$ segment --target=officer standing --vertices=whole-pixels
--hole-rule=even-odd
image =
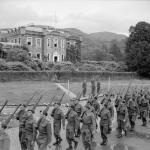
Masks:
[[[66,127],[66,137],[69,147],[65,150],[72,150],[73,146],[72,148],[72,142],[74,142],[74,149],[76,149],[78,144],[77,139],[76,140],[75,136],[77,133],[78,126],[78,122],[79,122],[77,113],[74,111],[74,105],[71,105],[71,106],[66,115],[66,120],[67,118],[68,123]]]
[[[42,114],[41,112],[41,117],[38,122],[37,125],[38,135],[37,139],[38,149],[41,150],[47,150],[47,147],[50,142],[51,142],[52,136],[51,126],[50,122],[46,119],[47,113],[47,112],[45,109]]]
[[[88,103],[85,107],[85,111],[83,113],[81,117],[82,126],[81,130],[82,138],[83,145],[85,150],[92,150],[92,135],[94,135],[96,127],[94,115],[91,111],[90,105]]]
[[[87,83],[85,79],[82,84],[83,96],[84,98],[86,95],[87,87]]]
[[[122,137],[122,131],[126,132],[125,133],[125,135],[127,135],[126,124],[128,116],[128,112],[127,107],[125,103],[125,100],[124,100],[122,101],[121,101],[117,109],[117,118],[118,128],[118,132],[119,132],[117,137],[120,138]]]
[[[95,86],[95,81],[94,77],[91,81],[91,93],[94,97],[95,96],[96,84]]]
[[[31,109],[29,109],[27,113],[27,118],[25,122],[25,135],[26,145],[27,149],[25,150],[34,150],[34,147],[37,133],[36,130],[36,122],[33,116],[33,115],[35,112],[35,110]]]
[[[99,95],[100,94],[100,90],[101,86],[100,82],[97,78],[97,95]]]
[[[62,141],[62,139],[60,135],[61,127],[61,125],[63,125],[63,129],[65,129],[65,117],[61,109],[60,108],[60,103],[58,102],[57,101],[54,105],[54,109],[52,111],[51,115],[53,118],[54,119],[53,124],[54,134],[56,141],[56,142],[52,144],[54,145],[59,145]]]
[[[107,140],[107,135],[110,123],[111,117],[110,112],[107,107],[107,103],[105,103],[103,108],[101,110],[98,115],[101,119],[100,122],[100,126],[101,136],[103,140],[101,144],[102,145],[107,145],[108,139]]]
[[[26,150],[25,137],[25,126],[24,125],[27,118],[27,116],[26,105],[24,104],[20,107],[20,111],[16,114],[16,119],[19,120],[19,139],[21,147],[22,150]]]

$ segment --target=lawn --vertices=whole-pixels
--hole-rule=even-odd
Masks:
[[[25,103],[35,92],[37,93],[35,97],[35,98],[32,103],[34,103],[34,100],[36,100],[36,97],[39,97],[40,94],[43,94],[42,100],[41,100],[40,104],[50,102],[51,99],[56,92],[56,99],[60,99],[63,93],[63,91],[56,86],[55,83],[51,82],[39,81],[26,81],[24,82],[10,82],[0,83],[0,98],[1,96],[0,104],[4,104],[2,103],[6,100],[10,101],[9,102],[9,104],[14,104]],[[121,91],[126,91],[129,81],[125,80],[117,80],[113,81],[110,81],[110,89],[114,92],[116,92],[122,89]],[[144,88],[145,86],[150,87],[150,80],[134,80],[133,79],[131,88],[133,87],[140,88]],[[81,92],[82,88],[82,83],[80,82],[74,82],[69,84],[69,88],[73,93],[78,94]],[[106,92],[108,89],[108,81],[102,81],[101,84],[102,92]],[[87,87],[87,96],[91,91],[91,86],[90,82],[88,82]],[[62,103],[65,103],[69,101],[69,98],[66,94],[63,99]],[[61,83],[64,87],[68,88],[68,83]]]

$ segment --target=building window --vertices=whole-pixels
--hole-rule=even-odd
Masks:
[[[54,38],[54,47],[58,47],[58,39],[56,38]]]
[[[21,44],[21,37],[18,38],[18,43]]]
[[[48,37],[47,42],[47,47],[50,47],[51,43],[50,39]]]
[[[40,53],[37,53],[37,58],[40,59],[41,59]]]
[[[17,43],[17,39],[15,37],[14,42],[15,43]]]
[[[64,40],[62,38],[61,43],[61,48],[64,48]]]
[[[36,47],[41,47],[41,38],[36,38]]]
[[[27,45],[32,46],[32,37],[27,37]]]
[[[50,54],[48,54],[48,61],[50,61]]]

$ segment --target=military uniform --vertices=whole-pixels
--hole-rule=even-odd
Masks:
[[[103,140],[101,144],[102,145],[106,145],[108,140],[107,139],[107,135],[110,123],[111,118],[110,111],[107,109],[106,104],[105,105],[101,110],[98,115],[101,119],[100,122],[100,124],[101,136]]]
[[[36,122],[33,117],[33,115],[29,116],[28,116],[26,121],[25,122],[25,135],[26,145],[27,149],[25,150],[34,150],[34,145],[36,138],[37,133],[36,130]]]
[[[118,137],[119,139],[122,135],[122,129],[125,133],[125,136],[127,134],[126,125],[128,115],[128,111],[126,106],[125,101],[124,101],[120,103],[117,109],[117,115],[118,129],[119,135],[118,133]]]
[[[142,98],[141,101],[141,116],[143,124],[143,126],[146,126],[147,122],[148,113],[149,107],[149,102],[146,98]]]
[[[56,144],[55,142],[54,145],[57,144],[59,144],[62,140],[61,136],[60,135],[61,125],[62,123],[64,128],[65,126],[65,117],[61,109],[58,107],[59,108],[54,108],[52,111],[51,115],[53,118],[54,119],[53,123],[54,135],[56,140]]]
[[[1,129],[0,132],[0,150],[10,150],[10,138],[8,134],[6,133],[4,129]]]
[[[52,137],[51,125],[50,123],[46,118],[42,117],[43,118],[40,118],[37,124],[37,129],[39,133],[37,138],[37,142],[39,150],[46,150],[48,145],[51,141]]]
[[[75,148],[77,147],[77,143],[78,143],[75,137],[78,127],[78,116],[76,112],[71,108],[70,108],[67,113],[66,116],[66,120],[67,118],[68,123],[66,127],[66,138],[69,145],[69,146],[68,150],[71,150],[72,148],[72,142],[76,143],[75,144],[74,148],[75,146]]]
[[[136,102],[131,99],[130,99],[128,103],[128,108],[129,120],[131,128],[131,131],[135,130],[134,129],[136,119],[138,112],[138,107],[136,103]]]
[[[81,119],[82,123],[81,133],[82,135],[82,140],[85,150],[92,150],[92,136],[95,131],[95,127],[96,129],[94,114],[91,112],[89,112],[85,111],[82,115]],[[90,108],[91,107],[87,108],[90,109]],[[88,107],[87,105],[86,107]]]
[[[78,118],[77,123],[77,135],[75,136],[79,137],[81,133],[80,128],[80,119],[81,115],[83,112],[83,108],[81,104],[80,105],[78,101],[75,105],[74,103],[74,110],[77,114],[78,117],[77,120]]]
[[[82,85],[83,93],[83,97],[85,97],[87,88],[87,85],[86,81],[83,81]]]
[[[16,116],[16,119],[19,120],[19,140],[21,145],[21,149],[24,150],[26,150],[25,137],[25,125],[24,127],[25,123],[25,122],[27,118],[27,113],[25,109],[23,109],[19,111]]]

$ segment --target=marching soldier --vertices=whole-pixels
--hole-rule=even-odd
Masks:
[[[65,117],[61,109],[60,108],[60,103],[58,102],[57,101],[54,105],[54,109],[52,111],[51,115],[53,118],[54,119],[53,124],[54,134],[56,141],[56,142],[52,144],[54,145],[59,145],[62,141],[62,139],[60,135],[61,125],[63,125],[63,129],[65,129]]]
[[[47,150],[47,147],[50,142],[51,142],[52,136],[51,126],[50,122],[46,119],[47,113],[47,112],[45,109],[42,114],[41,112],[41,117],[38,122],[37,125],[37,129],[39,134],[38,135],[37,139],[38,149],[41,150]]]
[[[66,120],[67,118],[68,123],[66,127],[66,138],[69,145],[69,147],[65,150],[72,150],[73,146],[72,148],[72,142],[74,142],[74,148],[76,149],[78,144],[77,139],[75,137],[76,133],[77,135],[78,126],[78,122],[79,122],[77,113],[74,111],[74,105],[71,105],[71,106],[66,115]]]
[[[112,129],[111,127],[112,125],[112,121],[114,117],[114,107],[112,103],[111,104],[111,99],[109,99],[106,105],[107,105],[107,109],[109,110],[111,119],[110,118],[110,123],[108,129],[108,133],[111,133]]]
[[[83,96],[84,98],[86,96],[87,86],[86,80],[84,80],[82,84]]]
[[[131,128],[130,131],[134,131],[134,128],[136,119],[138,112],[138,107],[136,103],[133,99],[130,99],[128,103],[128,108],[129,120]]]
[[[119,135],[118,133],[118,138],[122,137],[122,131],[126,132],[125,133],[125,135],[127,135],[126,124],[128,116],[128,112],[125,102],[125,100],[124,100],[122,101],[121,101],[117,109],[117,115],[118,129]]]
[[[94,97],[96,88],[95,82],[95,79],[93,78],[91,81],[91,93]]]
[[[33,115],[35,111],[36,110],[30,109],[29,109],[27,113],[27,118],[25,122],[25,134],[26,146],[26,150],[34,150],[34,147],[37,133],[36,130],[37,125],[36,127],[36,122],[33,116]]]
[[[19,139],[21,147],[22,150],[26,150],[25,137],[25,126],[24,125],[27,118],[27,116],[26,105],[24,104],[20,107],[20,111],[16,114],[16,119],[19,120]]]
[[[99,113],[98,116],[101,118],[100,123],[101,136],[103,140],[101,144],[102,145],[107,145],[108,139],[107,140],[107,135],[110,124],[111,117],[110,112],[107,107],[107,103],[105,103],[104,106]]]
[[[77,129],[76,137],[80,137],[81,132],[80,129],[80,119],[81,115],[83,112],[83,108],[81,104],[79,104],[79,100],[76,98],[74,99],[72,99],[74,107],[74,111],[76,112],[78,116],[78,120]]]
[[[141,114],[142,122],[143,122],[142,126],[146,126],[147,124],[147,119],[149,107],[149,102],[146,95],[143,97],[142,96],[141,103]]]
[[[86,109],[83,113],[81,117],[82,126],[81,130],[82,138],[83,145],[85,150],[92,150],[92,135],[94,135],[96,127],[94,115],[91,111],[91,105],[90,107],[88,103],[85,107]]]
[[[1,127],[0,130],[0,150],[10,150],[10,138],[8,134],[6,132],[7,124],[6,126],[5,122],[2,122],[0,126]]]

